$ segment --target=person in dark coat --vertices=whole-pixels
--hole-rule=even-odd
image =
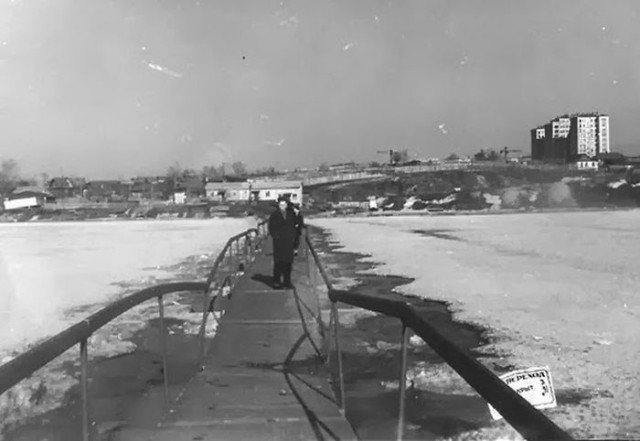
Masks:
[[[295,225],[297,234],[296,235],[294,243],[294,255],[298,255],[298,251],[303,227],[304,227],[304,223],[303,216],[299,207],[299,205],[291,204],[291,208],[295,216]]]
[[[296,217],[293,211],[289,207],[288,201],[284,198],[278,198],[278,209],[270,216],[268,224],[268,229],[273,241],[273,258],[274,262],[273,271],[273,285],[277,290],[283,286],[288,288],[292,287],[291,282],[291,278],[292,264],[294,256],[294,244],[297,236],[296,225]]]

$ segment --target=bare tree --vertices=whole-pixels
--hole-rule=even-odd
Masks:
[[[217,167],[215,166],[206,166],[202,168],[201,174],[205,179],[209,180],[213,180],[213,181],[222,179],[224,175],[224,170],[222,165]]]
[[[394,151],[392,155],[392,163],[395,164],[401,164],[407,162],[409,157],[408,151],[406,149],[404,150],[398,151]]]
[[[12,188],[16,186],[20,179],[19,176],[19,167],[17,163],[14,159],[4,159],[0,164],[0,193],[6,193],[12,190]]]
[[[246,165],[242,162],[241,161],[237,161],[233,163],[232,163],[231,167],[235,175],[240,176],[245,176],[247,173],[247,169]]]
[[[170,179],[175,180],[180,177],[181,177],[183,173],[183,169],[180,164],[177,162],[176,163],[168,168],[166,172],[166,176]]]

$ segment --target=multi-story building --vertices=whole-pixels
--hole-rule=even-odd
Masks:
[[[598,145],[599,147],[598,154],[610,153],[609,123],[609,116],[605,115],[600,115],[598,119]]]
[[[580,114],[566,115],[556,118],[544,125],[531,130],[531,155],[533,160],[538,160],[554,162],[573,162],[582,156],[593,158],[600,154],[610,152],[609,116],[596,113],[584,113]]]

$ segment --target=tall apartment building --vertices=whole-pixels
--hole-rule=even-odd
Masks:
[[[583,155],[592,158],[602,153],[610,153],[610,141],[609,116],[595,113],[584,113],[580,114],[566,115],[554,119],[544,125],[531,130],[531,155],[533,160],[556,162],[572,162]]]

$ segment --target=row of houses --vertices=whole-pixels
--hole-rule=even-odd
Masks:
[[[109,202],[131,202],[148,200],[173,202],[179,204],[208,201],[223,203],[269,201],[275,201],[281,196],[288,197],[291,202],[301,205],[303,188],[301,181],[253,181],[249,180],[238,182],[211,182],[198,178],[187,178],[174,181],[168,178],[143,178],[132,181],[104,180],[84,182],[60,176],[49,181],[47,187],[17,187],[4,197],[4,209],[13,209],[38,206],[58,200],[79,199],[94,203]]]
[[[76,179],[65,177],[58,177],[49,181],[45,189],[56,199],[83,198],[92,202],[107,202],[150,199],[151,200],[169,200],[175,192],[186,192],[195,197],[203,195],[205,182],[200,178],[184,178],[176,180],[165,177],[153,177],[137,178],[129,181],[113,180],[96,180],[87,182],[83,179]]]

